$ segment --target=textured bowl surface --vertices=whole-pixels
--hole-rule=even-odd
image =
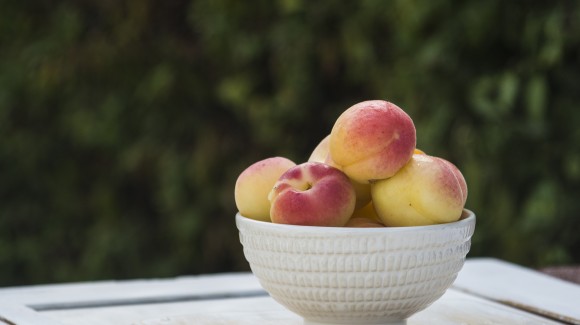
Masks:
[[[248,219],[238,214],[236,220],[245,256],[253,272],[264,288],[273,298],[288,309],[303,317],[308,324],[377,324],[400,323],[415,313],[426,308],[444,294],[453,282],[464,263],[475,227],[475,214],[465,209],[462,218],[456,222],[430,226],[370,228],[343,228],[282,225]]]

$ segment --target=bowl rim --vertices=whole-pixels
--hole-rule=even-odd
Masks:
[[[257,220],[242,216],[238,211],[236,214],[236,224],[239,230],[241,225],[246,225],[257,228],[281,231],[298,232],[311,232],[328,234],[337,233],[391,233],[425,231],[439,231],[451,228],[463,228],[471,225],[475,225],[476,220],[476,216],[474,212],[468,209],[463,209],[462,215],[459,220],[453,222],[430,225],[418,226],[372,227],[338,227],[316,226],[280,224]]]

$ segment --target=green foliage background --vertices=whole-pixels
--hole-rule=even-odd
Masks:
[[[233,189],[238,173],[255,161],[280,154],[301,163],[329,130],[340,113],[354,103],[368,99],[387,99],[404,108],[416,122],[419,148],[452,161],[463,171],[470,189],[467,206],[479,216],[470,256],[492,256],[531,266],[580,263],[580,2],[571,1],[417,1],[314,1],[292,0],[264,1],[205,0],[147,1],[138,0],[28,1],[0,0],[0,285],[9,285],[116,278],[162,277],[198,273],[248,270],[235,229]]]

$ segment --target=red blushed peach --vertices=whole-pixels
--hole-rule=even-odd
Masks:
[[[352,106],[342,113],[336,121],[331,132],[329,142],[329,148],[331,159],[351,178],[361,183],[388,178],[392,176],[407,163],[413,154],[416,144],[416,131],[412,119],[400,108],[394,104],[383,100],[375,100],[358,103]]]
[[[423,154],[415,154],[409,162],[391,178],[378,181],[370,186],[375,211],[386,226],[409,226],[426,225],[452,222],[460,219],[467,197],[467,186],[464,178],[460,171],[451,163],[443,159]]]
[[[353,213],[356,199],[354,189],[348,178],[342,171],[324,163],[308,162],[296,166],[285,172],[276,183],[269,196],[271,204],[270,215],[272,222],[285,224],[319,226],[344,226]]]
[[[333,162],[329,154],[329,145],[330,135],[328,135],[318,144],[309,157],[308,162],[319,162],[327,164],[336,168],[341,169],[337,164]],[[370,202],[371,198],[370,189],[370,183],[361,183],[352,179],[350,179],[356,193],[356,199],[355,210],[361,208]]]
[[[272,157],[256,162],[244,170],[239,176],[236,182],[234,193],[236,205],[241,215],[253,219],[265,221],[270,221],[270,202],[268,198],[269,193],[280,176],[289,169],[297,165],[293,161],[283,157]]]

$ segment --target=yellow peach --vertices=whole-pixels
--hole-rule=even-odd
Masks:
[[[372,200],[369,203],[361,208],[355,210],[353,214],[352,218],[366,218],[378,221],[381,221],[375,210]]]
[[[409,162],[391,178],[378,181],[371,185],[371,193],[375,211],[386,226],[412,226],[436,224],[456,221],[460,218],[467,198],[467,186],[464,178],[460,171],[451,163],[443,159],[423,154],[415,154]]]
[[[265,221],[270,221],[270,203],[268,196],[274,185],[282,174],[296,165],[293,161],[283,157],[272,157],[256,162],[244,170],[239,176],[235,185],[234,193],[236,205],[241,215],[253,219]]]
[[[382,223],[376,220],[362,217],[353,217],[346,223],[345,227],[356,227],[367,228],[382,227],[386,227]]]
[[[329,141],[330,135],[327,135],[326,137],[322,139],[312,152],[310,156],[307,161],[310,162],[319,162],[326,163],[329,151]]]

